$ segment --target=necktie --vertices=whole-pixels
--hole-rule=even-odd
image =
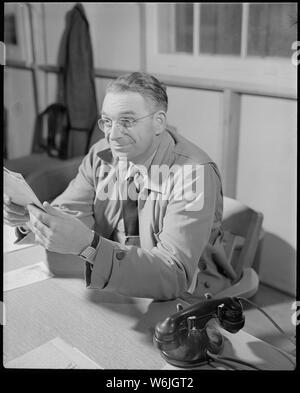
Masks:
[[[138,194],[139,190],[136,187],[136,182],[133,180],[139,175],[138,173],[134,176],[130,176],[127,181],[127,193],[124,201],[123,202],[123,211],[122,209],[124,223],[125,233],[126,236],[139,236],[138,210]]]

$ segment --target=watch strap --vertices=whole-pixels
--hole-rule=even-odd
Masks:
[[[95,249],[96,249],[99,243],[100,239],[100,237],[97,232],[93,231],[94,232],[94,236],[92,241],[90,245],[90,247],[91,247]]]
[[[97,232],[93,231],[94,234],[92,242],[80,252],[79,256],[86,260],[93,260],[95,256],[96,252],[100,239],[100,237]]]

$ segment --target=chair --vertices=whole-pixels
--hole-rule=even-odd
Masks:
[[[223,222],[224,236],[224,244],[226,253],[229,260],[237,275],[238,279],[234,282],[232,286],[215,295],[214,298],[241,296],[247,298],[252,297],[257,291],[259,283],[259,279],[257,274],[253,267],[254,260],[258,249],[259,242],[263,233],[262,230],[263,214],[256,211],[238,201],[224,196]]]

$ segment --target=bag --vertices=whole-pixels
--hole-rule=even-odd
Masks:
[[[63,104],[55,103],[49,106],[40,114],[37,117],[35,129],[35,135],[33,147],[33,152],[37,152],[46,151],[49,156],[62,159],[68,158],[68,149],[69,127],[69,122],[67,108]]]

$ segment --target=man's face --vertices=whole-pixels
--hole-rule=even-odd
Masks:
[[[134,120],[149,115],[154,112],[153,108],[139,93],[133,92],[120,92],[113,93],[109,92],[105,97],[102,108],[102,118],[113,120],[111,129],[106,132],[106,137],[110,145],[113,155],[119,157],[127,157],[127,159],[136,163],[141,162],[153,153],[154,146],[155,132],[153,124],[153,116],[146,117],[138,121],[131,127],[127,129],[117,126],[116,121],[123,119]]]

